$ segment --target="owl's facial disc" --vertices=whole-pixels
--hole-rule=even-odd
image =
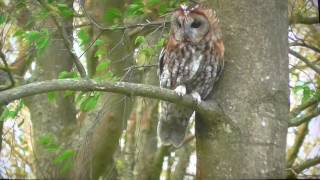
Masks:
[[[209,29],[209,23],[207,19],[201,15],[195,14],[190,14],[190,16],[179,16],[173,19],[172,29],[174,34],[174,38],[178,41],[183,42],[195,43],[199,43],[205,36],[208,33]]]

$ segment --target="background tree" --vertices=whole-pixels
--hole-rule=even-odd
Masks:
[[[319,69],[317,61],[320,52],[318,14],[316,1],[296,0],[284,1],[243,0],[238,2],[217,0],[203,3],[216,9],[221,21],[226,49],[226,67],[223,77],[209,101],[196,105],[189,96],[181,98],[171,91],[158,89],[157,64],[159,51],[163,46],[168,35],[170,12],[179,6],[183,1],[167,1],[151,0],[139,1],[104,1],[92,0],[80,1],[24,0],[22,1],[0,1],[1,64],[0,69],[0,101],[2,105],[1,124],[1,159],[0,177],[21,178],[120,179],[173,179],[262,178],[296,177],[319,174],[317,167],[320,162],[316,144],[319,140],[317,132],[319,111],[318,78]],[[158,103],[157,99],[165,100],[195,108],[197,112],[196,121],[190,123],[190,131],[182,147],[177,148],[159,145],[156,134]],[[289,115],[288,96],[288,77],[290,73],[290,99],[291,111]],[[287,126],[289,125],[288,140],[287,160],[285,160]],[[287,44],[289,38],[290,67],[288,71]],[[41,82],[49,79],[60,79],[51,81]]]

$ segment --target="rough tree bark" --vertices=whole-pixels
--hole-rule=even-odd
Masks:
[[[289,111],[288,90],[288,57],[287,34],[287,1],[273,0],[268,1],[256,0],[229,1],[213,0],[212,4],[220,18],[223,31],[226,51],[225,56],[226,65],[223,77],[214,91],[211,100],[218,102],[228,117],[197,117],[196,124],[197,152],[197,179],[207,179],[270,178],[285,178],[285,160],[286,138]]]

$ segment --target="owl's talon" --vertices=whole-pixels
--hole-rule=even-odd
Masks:
[[[191,95],[192,96],[194,101],[198,104],[200,104],[202,100],[200,94],[197,92],[192,92]]]
[[[186,93],[186,87],[184,85],[180,85],[176,87],[174,91],[180,96],[184,96]]]

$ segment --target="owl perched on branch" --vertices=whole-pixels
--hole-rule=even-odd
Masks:
[[[219,78],[223,69],[224,45],[222,39],[222,34],[218,23],[219,21],[215,13],[210,9],[198,5],[193,7],[189,7],[182,5],[180,9],[176,10],[173,14],[172,19],[170,36],[166,46],[160,54],[160,62],[159,66],[160,78],[160,87],[174,90],[181,96],[188,94],[192,95],[197,102],[205,100],[212,90],[215,83]],[[189,120],[194,111],[191,109],[167,102],[163,101],[160,104],[160,108],[158,130],[158,135],[164,145],[173,145],[177,147],[181,145],[185,137]]]

